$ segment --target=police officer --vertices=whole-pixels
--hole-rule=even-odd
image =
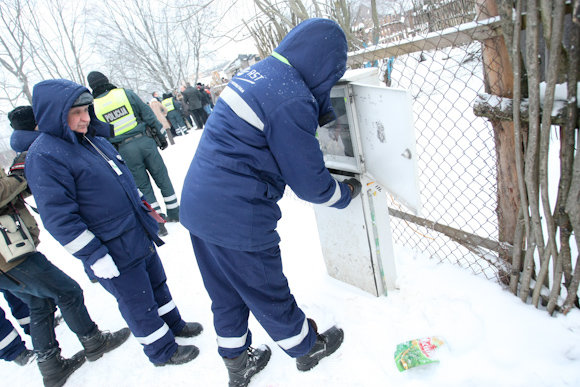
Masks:
[[[138,187],[154,210],[160,212],[161,208],[155,197],[148,174],[152,177],[162,193],[167,213],[166,220],[170,222],[179,222],[179,204],[165,164],[157,148],[156,142],[146,134],[147,127],[152,128],[156,137],[162,142],[161,149],[167,148],[167,141],[164,134],[160,130],[162,126],[155,116],[152,110],[132,91],[128,89],[118,88],[110,83],[107,77],[96,70],[87,75],[89,85],[93,91],[95,113],[101,121],[111,123],[114,127],[114,135],[109,139],[117,148],[130,170]],[[160,236],[168,234],[164,226],[160,223]]]
[[[176,101],[171,93],[164,93],[162,103],[168,112],[167,117],[173,127],[178,135],[187,134],[188,131],[182,116],[180,112],[181,108],[179,102]]]

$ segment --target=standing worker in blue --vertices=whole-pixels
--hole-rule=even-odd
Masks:
[[[150,127],[162,144],[162,150],[168,146],[165,136],[160,130],[162,126],[155,116],[153,112],[135,93],[128,89],[118,88],[110,83],[107,77],[96,70],[87,75],[87,80],[95,98],[94,107],[97,118],[114,126],[114,136],[109,140],[114,144],[125,161],[133,176],[137,185],[154,210],[161,213],[161,208],[155,197],[149,177],[149,173],[161,191],[166,208],[167,222],[179,222],[179,203],[169,176],[167,168],[157,148],[156,142],[146,134],[146,128]],[[161,233],[166,234],[165,227],[160,224]]]
[[[296,27],[285,37],[273,54],[233,78],[221,94],[209,119],[185,180],[182,195],[181,223],[190,231],[195,255],[207,290],[211,299],[219,353],[223,358],[229,374],[230,386],[245,386],[253,375],[265,367],[271,355],[270,348],[255,349],[251,348],[252,336],[247,324],[250,311],[273,339],[288,355],[296,359],[297,369],[306,371],[316,366],[320,360],[336,351],[343,341],[343,330],[334,326],[319,335],[315,321],[307,318],[294,299],[282,270],[277,223],[281,215],[277,202],[281,199],[287,184],[300,198],[313,203],[344,209],[360,191],[360,183],[355,179],[349,179],[347,184],[336,181],[325,167],[319,144],[315,136],[317,128],[335,118],[330,101],[330,90],[346,71],[347,45],[345,35],[337,23],[326,19],[309,19]]]
[[[33,193],[40,192],[35,198],[44,226],[67,251],[82,261],[86,272],[96,277],[101,285],[116,298],[121,313],[135,337],[144,347],[144,351],[151,362],[158,366],[186,363],[194,359],[200,351],[193,345],[177,345],[174,337],[192,337],[201,333],[203,327],[198,323],[186,323],[181,317],[166,283],[166,276],[154,244],[163,245],[162,240],[157,235],[157,224],[146,207],[129,170],[122,158],[104,137],[110,136],[110,125],[97,120],[92,106],[93,98],[86,88],[73,82],[61,79],[40,82],[33,88],[33,108],[41,134],[30,147],[27,154],[25,171]]]
[[[37,362],[46,387],[62,386],[70,375],[87,360],[94,361],[124,343],[130,335],[129,329],[125,328],[113,333],[100,331],[89,315],[84,302],[83,292],[79,284],[50,262],[41,252],[35,250],[11,259],[0,254],[0,289],[8,290],[28,305],[30,312],[30,334],[37,357]],[[10,173],[7,177],[0,169],[0,215],[8,215],[19,219],[21,230],[28,230],[35,246],[39,243],[39,229],[35,219],[27,209],[23,198],[29,194],[22,164],[24,152],[17,157],[10,169]],[[15,130],[11,138],[11,146],[22,146],[24,151],[38,135],[33,112],[31,106],[23,106],[15,109],[8,114],[11,125]],[[76,334],[84,349],[68,359],[63,358],[55,333],[56,320],[54,316],[56,305],[60,307],[66,325]]]

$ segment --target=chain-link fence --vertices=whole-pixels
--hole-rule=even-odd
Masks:
[[[478,94],[485,92],[485,72],[482,56],[482,39],[494,36],[493,23],[497,23],[497,19],[487,18],[477,21],[475,1],[450,1],[430,2],[420,9],[413,9],[384,21],[381,30],[379,44],[371,49],[351,53],[349,59],[351,66],[378,66],[383,80],[389,85],[410,90],[413,100],[419,185],[422,203],[422,212],[414,216],[392,198],[389,202],[394,242],[427,253],[438,260],[455,263],[489,279],[499,279],[499,274],[505,271],[504,264],[499,258],[496,155],[493,128],[487,119],[475,116],[473,106]]]

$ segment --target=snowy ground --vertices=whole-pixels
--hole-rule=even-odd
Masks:
[[[283,215],[279,228],[284,265],[291,289],[301,307],[323,330],[335,323],[345,329],[345,341],[341,348],[312,371],[303,374],[296,370],[295,363],[280,350],[254,320],[250,321],[255,346],[265,342],[274,350],[270,364],[252,380],[251,386],[491,386],[580,386],[580,311],[574,310],[567,316],[550,317],[544,312],[524,304],[496,284],[451,265],[439,263],[396,246],[399,290],[391,292],[388,297],[377,298],[327,276],[322,256],[312,207],[289,193],[280,203]],[[166,245],[159,249],[175,301],[185,319],[201,322],[206,329],[201,336],[191,339],[177,339],[181,343],[195,344],[201,349],[200,356],[189,364],[157,368],[149,363],[133,336],[121,347],[93,363],[87,363],[71,376],[66,386],[227,386],[227,372],[217,353],[209,299],[203,286],[186,230],[180,224],[169,224]],[[115,330],[125,326],[114,299],[100,285],[90,283],[78,261],[67,253],[44,231],[40,249],[53,262],[78,281],[85,290],[86,304],[92,317],[102,329]],[[448,343],[440,350],[441,362],[403,372],[396,369],[392,356],[397,344],[410,339],[433,335],[441,337]],[[177,144],[162,152],[178,194],[201,132],[196,131],[177,139]],[[35,363],[23,367],[0,361],[1,386],[43,386]],[[82,346],[64,323],[57,327],[57,335],[65,356],[70,356]],[[0,298],[0,306],[5,308],[5,301]],[[24,335],[29,348],[30,338]]]

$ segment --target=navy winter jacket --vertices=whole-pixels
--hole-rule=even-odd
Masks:
[[[211,243],[232,249],[247,251],[258,251],[274,246],[281,241],[275,229],[281,214],[278,204],[287,184],[302,200],[344,209],[352,198],[348,186],[335,180],[325,166],[319,144],[315,136],[317,128],[332,119],[334,114],[330,102],[330,90],[346,71],[347,43],[343,32],[335,22],[324,19],[311,19],[302,23],[290,32],[275,50],[275,55],[264,59],[232,79],[221,94],[208,121],[185,180],[181,200],[180,221],[191,233]]]
[[[11,136],[10,140],[10,144],[12,149],[17,152],[23,152],[27,151],[30,146],[36,139],[40,135],[40,131],[14,130]]]
[[[82,260],[88,273],[92,273],[90,266],[109,253],[121,272],[138,260],[151,255],[154,251],[153,241],[159,245],[163,243],[157,236],[158,225],[143,204],[131,173],[115,149],[105,138],[111,135],[110,125],[97,120],[92,105],[88,108],[91,120],[86,137],[99,149],[102,155],[85,139],[70,129],[67,118],[70,108],[79,95],[88,90],[82,86],[68,80],[51,80],[38,83],[33,89],[33,109],[41,133],[28,150],[25,168],[26,175],[44,225],[54,238],[76,257]],[[118,167],[121,173],[117,173],[107,159]]]

